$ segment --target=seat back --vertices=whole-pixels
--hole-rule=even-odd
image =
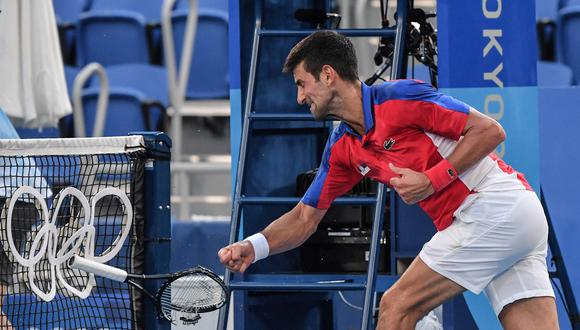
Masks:
[[[160,20],[163,1],[164,0],[93,0],[91,10],[126,10],[142,14],[148,22],[159,22]]]
[[[535,0],[536,16],[537,21],[546,19],[550,20],[555,21],[557,17],[557,13],[559,9],[559,0]]]
[[[124,63],[149,63],[149,55],[147,38],[145,25],[146,25],[145,19],[140,14],[127,11],[110,11],[88,12],[81,15],[78,28],[77,56],[80,66],[85,65],[91,62],[96,62],[106,65],[110,65]]]
[[[137,90],[143,94],[146,99],[151,99],[160,102],[166,107],[169,105],[168,87],[167,80],[167,73],[165,68],[153,65],[140,63],[130,63],[126,64],[119,64],[106,67],[106,71],[109,84],[112,88],[122,87],[120,88],[129,88]],[[90,84],[91,87],[98,87],[99,82],[94,79]]]
[[[61,23],[72,23],[77,21],[79,17],[80,13],[88,9],[89,3],[87,0],[52,0],[55,13]]]
[[[228,11],[228,0],[197,0],[197,6],[199,10],[203,10],[208,9],[218,10],[227,13]],[[185,9],[189,9],[189,0],[176,0],[175,7],[176,10]]]
[[[572,71],[575,83],[578,83],[580,79],[580,47],[577,46],[580,45],[580,5],[576,6],[569,6],[561,9],[559,13],[558,28],[557,32],[558,36],[558,42],[559,58],[561,62],[569,66]]]
[[[104,136],[124,136],[133,131],[146,131],[147,127],[142,108],[143,95],[137,91],[130,89],[115,88],[110,90],[109,100],[104,127]],[[82,101],[83,99],[84,120],[87,136],[92,136],[95,120],[99,90],[91,88],[83,92]]]
[[[226,14],[224,12],[213,10],[199,10],[198,21],[188,84],[186,91],[186,98],[191,99],[226,98],[229,96],[229,76],[228,65],[229,61],[228,52],[228,22]],[[187,18],[187,11],[180,10],[175,12],[172,18],[175,49],[177,55],[178,63],[181,56]]]

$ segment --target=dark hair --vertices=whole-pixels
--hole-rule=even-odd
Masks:
[[[352,42],[345,36],[334,31],[326,30],[322,30],[313,33],[300,41],[293,47],[287,57],[282,71],[286,73],[292,72],[303,60],[305,70],[314,76],[318,80],[323,65],[329,65],[334,68],[341,78],[351,81],[358,80],[357,60],[355,51]]]

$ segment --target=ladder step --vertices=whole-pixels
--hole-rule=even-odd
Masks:
[[[395,28],[386,28],[382,29],[336,29],[335,31],[347,36],[358,37],[377,37],[377,36],[394,38],[396,34]],[[307,29],[309,30],[293,30],[289,29],[269,30],[263,29],[259,31],[259,35],[263,37],[304,37],[313,33],[320,30]]]
[[[290,205],[298,203],[302,199],[299,197],[251,197],[243,196],[237,201],[241,204],[246,205]],[[373,196],[369,197],[344,197],[338,198],[334,200],[333,205],[373,205],[377,203],[376,197]]]
[[[307,282],[299,283],[269,282],[238,281],[233,281],[229,283],[230,290],[261,291],[295,291],[299,292],[306,291],[349,291],[364,290],[366,287],[364,283],[356,283],[338,280],[336,281],[322,281],[306,283]]]

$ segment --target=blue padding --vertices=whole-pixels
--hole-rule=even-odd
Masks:
[[[80,71],[80,68],[74,67],[75,66],[64,65],[65,78],[69,97],[71,97],[73,92],[74,82],[74,81],[76,77]],[[93,80],[94,79],[89,79],[87,83]]]
[[[427,83],[431,83],[429,68],[421,63],[416,62],[414,66],[412,66],[410,62],[407,69],[407,78],[411,79],[420,80]]]
[[[38,329],[41,324],[45,326],[41,328],[78,329],[82,328],[89,329],[132,329],[131,321],[132,317],[128,308],[130,305],[128,296],[119,294],[93,294],[86,299],[66,298],[58,294],[52,302],[44,302],[40,300],[33,294],[6,295],[4,299],[3,310],[6,315],[18,315],[9,319],[15,329]]]
[[[112,246],[114,241],[122,230],[123,226],[121,212],[123,211],[114,207],[109,207],[110,214],[105,214],[107,210],[102,209],[97,213],[101,214],[94,219],[95,233],[95,255],[102,255],[108,248]],[[123,244],[117,255],[111,260],[107,262],[108,265],[129,271],[131,265],[127,263],[128,258],[131,258],[131,253],[130,246],[131,236],[129,235]],[[108,292],[112,293],[121,288],[125,290],[128,288],[128,284],[114,281],[99,276],[95,276],[96,286],[93,292],[103,293]],[[119,213],[115,216],[115,212]]]
[[[200,9],[198,13],[198,19],[197,28],[189,77],[186,93],[188,99],[227,98],[229,95],[229,75],[228,66],[229,62],[228,53],[228,21],[226,12],[215,10],[204,10]],[[188,11],[186,10],[176,10],[172,16],[176,55],[179,63],[182,51],[184,37]]]
[[[549,87],[564,87],[571,86],[573,81],[573,75],[571,69],[566,65],[561,63],[555,62],[551,62],[539,61],[537,64],[537,82],[538,86]]]
[[[136,62],[145,63],[149,63],[149,57],[148,44],[146,34],[146,20],[144,16],[135,12],[119,10],[93,11],[81,14],[78,27],[77,57],[79,65],[85,65],[91,62],[96,62],[107,65]]]
[[[50,186],[73,186],[78,187],[81,183],[81,160],[79,156],[70,155],[72,156],[69,156],[35,157],[34,160],[37,167],[40,171],[40,173],[47,181]]]
[[[228,243],[229,237],[230,224],[229,220],[180,221],[172,221],[171,271],[177,271],[194,266],[200,265],[210,269],[218,274],[223,275],[224,271],[224,267],[219,262],[217,255],[218,250]]]
[[[580,161],[580,148],[575,142],[577,138],[577,130],[580,125],[580,113],[577,108],[580,103],[580,91],[575,88],[539,88],[540,130],[540,139],[541,161],[540,165],[541,183],[547,205],[550,213],[553,226],[576,298],[576,303],[580,305],[580,249],[578,249],[578,239],[580,235],[580,192],[577,188],[580,184],[580,172],[578,168]],[[560,325],[569,325],[565,314],[560,313]]]
[[[49,138],[60,138],[60,132],[58,128],[54,127],[49,127],[40,129],[36,128],[20,128],[16,128],[16,129],[20,138],[25,139]]]

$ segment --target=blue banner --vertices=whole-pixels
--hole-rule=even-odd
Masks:
[[[438,16],[439,85],[446,88],[487,87],[496,87],[501,88],[519,86],[536,86],[536,75],[537,47],[535,29],[535,0],[506,1],[498,0],[439,0],[437,4]]]
[[[535,190],[539,193],[539,122],[536,74],[537,50],[535,28],[535,0],[504,1],[500,0],[437,0],[438,26],[438,51],[439,87],[446,93],[464,101],[480,111],[500,122],[506,131],[508,139],[496,149],[496,153],[516,169],[524,174]],[[466,292],[465,298],[474,320],[480,329],[501,329],[500,324],[483,295],[474,295]]]

